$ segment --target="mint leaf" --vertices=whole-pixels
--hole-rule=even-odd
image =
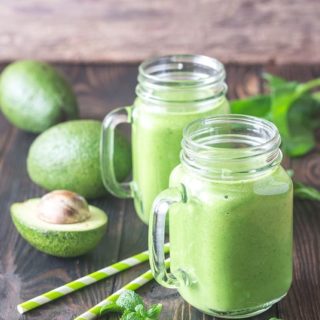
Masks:
[[[312,98],[317,102],[320,103],[320,92],[316,92],[312,94]]]
[[[294,190],[294,194],[297,198],[309,200],[320,201],[320,191],[315,188],[308,186],[300,182],[294,181],[293,182]],[[294,176],[294,172],[292,169],[288,169],[290,170],[287,170],[287,174],[292,178]]]
[[[259,96],[249,97],[245,99],[234,100],[230,102],[231,111],[232,113],[249,115],[263,118],[267,118],[270,112],[271,106],[271,99],[270,95],[257,95]]]
[[[126,310],[135,311],[135,307],[138,305],[144,305],[142,298],[135,292],[130,290],[126,290],[120,295],[116,302],[117,305],[122,308]]]
[[[282,319],[274,317],[273,317],[268,320],[282,320]]]
[[[300,83],[297,89],[297,93],[300,95],[301,95],[317,87],[320,87],[320,78],[316,78],[304,83]]]
[[[315,147],[314,130],[317,124],[318,126],[320,121],[318,120],[317,111],[318,106],[314,99],[309,96],[304,96],[295,101],[292,105],[288,113],[287,118],[289,126],[290,135],[282,138],[283,140],[283,148],[285,153],[294,156],[299,156],[305,154],[310,151]]]
[[[145,309],[144,305],[140,304],[136,306],[135,309],[136,313],[137,313],[143,317],[146,318],[147,316],[147,311]]]
[[[312,200],[316,201],[320,201],[320,191],[315,188],[308,186],[307,186],[300,182],[294,182],[294,195],[299,198],[302,199]]]
[[[155,304],[157,305],[153,305],[148,309],[147,314],[148,318],[152,319],[153,320],[158,320],[160,314],[162,310],[162,307],[164,307],[160,304]]]
[[[290,82],[280,78],[268,74],[264,76],[268,82],[268,85],[271,92],[271,107],[270,118],[277,126],[282,138],[284,152],[293,157],[302,155],[314,148],[315,144],[313,130],[313,125],[314,121],[310,121],[312,118],[310,112],[316,104],[319,109],[319,102],[313,98],[309,91],[320,85],[320,79],[315,79],[304,83],[300,83],[293,81]]]
[[[288,122],[288,118],[287,116],[291,106],[298,97],[296,91],[298,84],[295,82],[286,82],[276,86],[269,82],[269,86],[271,93],[271,120],[275,123],[283,137],[287,137],[290,136],[290,132]]]
[[[135,312],[133,312],[129,310],[128,310],[124,312],[120,319],[121,320],[145,320],[145,318],[137,313]]]
[[[115,312],[119,313],[124,311],[124,309],[120,307],[115,303],[110,303],[112,304],[109,304],[103,307],[102,308],[100,312],[100,315],[102,315],[106,314],[110,312]]]
[[[152,305],[147,311],[142,299],[136,292],[130,290],[126,290],[119,296],[116,302],[109,304],[102,308],[100,315],[103,315],[109,312],[117,312],[122,313],[120,320],[158,320],[160,314],[162,310],[162,304]]]

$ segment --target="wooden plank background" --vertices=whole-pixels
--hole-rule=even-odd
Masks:
[[[185,0],[181,1],[163,0],[52,0],[48,1],[38,0],[2,0],[0,4],[0,61],[25,58],[33,58],[53,61],[118,62],[134,62],[143,60],[150,56],[177,53],[199,53],[214,56],[225,62],[258,63],[274,62],[279,64],[292,63],[320,63],[320,0],[226,0]]]

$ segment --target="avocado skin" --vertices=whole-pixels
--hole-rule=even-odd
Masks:
[[[74,232],[45,230],[23,224],[13,213],[14,204],[11,208],[11,215],[14,225],[21,236],[35,248],[44,253],[58,257],[75,257],[80,256],[90,251],[95,248],[102,238],[106,231],[107,223],[93,230],[85,231],[78,231]]]
[[[10,122],[17,127],[23,130],[35,133],[42,132],[53,125],[64,120],[78,118],[78,107],[76,97],[70,85],[62,75],[51,66],[45,63],[31,60],[22,60],[10,64],[3,70],[0,80],[0,105],[3,113]]]
[[[33,182],[48,190],[64,189],[75,192],[89,199],[96,198],[106,195],[107,193],[102,181],[100,170],[100,157],[99,153],[101,128],[101,122],[93,120],[75,120],[62,123],[55,126],[46,131],[36,138],[29,150],[27,161],[27,169],[30,177]],[[128,175],[131,169],[131,152],[130,145],[126,139],[119,134],[116,134],[115,167],[117,179],[121,181]]]

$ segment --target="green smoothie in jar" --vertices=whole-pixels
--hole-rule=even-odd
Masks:
[[[133,197],[136,211],[143,222],[148,223],[152,204],[157,194],[168,187],[170,173],[175,166],[179,164],[179,157],[183,128],[193,120],[219,114],[229,113],[229,105],[225,96],[227,89],[225,82],[225,71],[223,65],[215,59],[203,56],[193,55],[177,55],[164,57],[148,60],[141,64],[139,68],[138,85],[136,89],[137,97],[132,107],[118,109],[107,115],[104,124],[105,150],[102,150],[102,169],[105,184],[109,191],[118,197]],[[115,181],[112,166],[104,165],[111,162],[113,148],[109,138],[114,127],[121,122],[130,122],[132,127],[133,181],[127,184],[120,184]]]
[[[141,219],[148,224],[149,214],[153,202],[158,193],[169,186],[169,176],[172,170],[179,162],[179,152],[181,148],[182,132],[184,127],[195,119],[207,117],[211,115],[228,113],[230,107],[224,97],[207,106],[195,111],[195,105],[181,106],[176,112],[169,110],[165,112],[154,110],[153,106],[146,105],[142,104],[137,107],[134,114],[132,137],[133,157],[133,176],[137,194],[135,198],[135,207]],[[140,103],[138,100],[135,105]]]
[[[286,172],[280,165],[282,155],[279,149],[280,141],[279,133],[273,124],[256,118],[236,115],[213,117],[191,123],[184,132],[181,162],[173,171],[170,177],[170,188],[159,195],[154,206],[155,216],[151,219],[150,242],[150,250],[157,255],[151,259],[155,276],[162,285],[176,287],[183,298],[193,306],[210,315],[228,318],[241,318],[255,315],[264,311],[285,296],[291,284],[292,276],[292,183]],[[163,241],[161,228],[167,207],[171,203],[169,221],[171,270],[172,274],[167,274],[162,267],[162,254],[159,250]]]

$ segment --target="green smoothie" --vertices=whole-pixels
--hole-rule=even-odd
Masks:
[[[187,104],[184,105],[180,103],[179,109],[170,105],[158,107],[144,103],[137,99],[134,105],[132,117],[133,121],[132,132],[133,168],[133,172],[135,208],[140,218],[147,224],[152,204],[156,196],[169,185],[169,176],[173,168],[180,162],[179,159],[183,129],[187,124],[196,119],[218,114],[222,114],[229,113],[229,106],[225,97],[217,99],[214,99],[210,104],[199,106]]]
[[[185,300],[197,308],[209,314],[219,313],[227,317],[229,312],[249,313],[266,308],[286,294],[290,286],[292,278],[292,183],[283,168],[278,166],[258,178],[253,178],[246,180],[224,181],[214,181],[194,175],[182,165],[178,165],[172,173],[170,180],[170,186],[176,186],[183,182],[186,188],[187,200],[186,204],[175,204],[170,208],[171,271],[175,274],[178,270],[186,272],[190,279],[191,285],[180,284],[178,291]],[[165,149],[164,145],[155,140],[154,146]],[[154,197],[150,192],[149,197]]]

